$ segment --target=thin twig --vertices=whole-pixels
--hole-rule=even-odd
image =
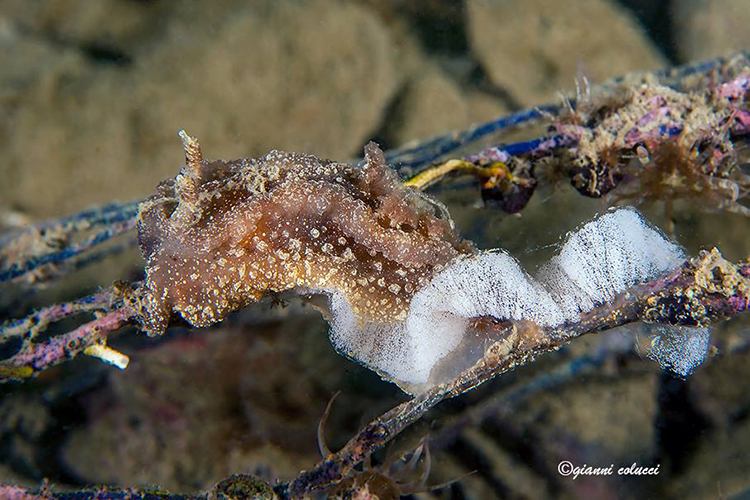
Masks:
[[[393,164],[398,171],[407,168],[418,168],[431,163],[444,156],[458,149],[492,134],[511,129],[520,125],[538,121],[557,113],[561,107],[557,105],[545,105],[533,109],[520,111],[470,128],[463,131],[459,131],[437,137],[414,146],[399,149],[386,153],[386,159],[389,164]]]
[[[68,333],[55,336],[42,343],[26,342],[20,351],[7,360],[0,362],[0,382],[4,379],[22,379],[31,377],[38,372],[77,356],[88,348],[98,343],[104,343],[108,335],[132,320],[136,314],[134,310],[128,307],[123,307],[83,325]]]
[[[205,500],[206,495],[192,495],[176,494],[165,491],[153,489],[140,490],[132,488],[117,488],[103,487],[67,492],[55,492],[45,488],[34,490],[12,485],[0,485],[0,499],[7,500]]]
[[[70,302],[57,304],[43,308],[24,318],[12,321],[0,326],[0,342],[5,342],[14,337],[24,337],[31,340],[41,331],[50,324],[80,313],[106,309],[112,299],[112,289],[107,289],[96,293]]]
[[[72,302],[54,305],[40,310],[20,320],[13,321],[0,327],[0,342],[5,343],[16,341],[19,345],[14,354],[0,362],[0,382],[11,380],[22,380],[33,376],[43,370],[83,353],[96,357],[121,368],[127,366],[128,358],[106,346],[107,338],[125,324],[133,322],[137,317],[137,312],[133,298],[133,292],[140,284],[130,285],[120,284]],[[92,312],[99,315],[95,320],[86,323],[67,333],[53,336],[38,342],[38,336],[54,323],[79,314]]]
[[[49,264],[59,264],[70,260],[117,236],[135,228],[137,223],[136,219],[133,218],[111,225],[89,237],[79,243],[70,245],[62,250],[33,257],[21,262],[12,263],[9,267],[0,270],[0,282],[10,281],[37,269],[42,266]]]

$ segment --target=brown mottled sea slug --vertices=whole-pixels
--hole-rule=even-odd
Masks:
[[[471,244],[456,235],[444,210],[417,191],[402,186],[396,174],[386,164],[381,150],[372,142],[365,147],[365,163],[361,167],[320,159],[310,155],[272,151],[261,159],[203,160],[198,142],[181,131],[188,164],[176,178],[159,184],[156,195],[141,203],[139,218],[139,244],[147,262],[143,322],[149,333],[161,334],[176,314],[195,327],[204,327],[223,320],[229,313],[255,301],[265,293],[295,289],[307,293],[321,293],[343,299],[360,323],[386,323],[405,319],[413,293],[439,269],[460,254],[474,252]],[[337,347],[351,355],[345,342],[337,342]]]

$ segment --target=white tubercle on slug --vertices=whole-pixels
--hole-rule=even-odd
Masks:
[[[341,294],[331,294],[331,337],[338,350],[363,363],[412,394],[446,381],[473,365],[483,354],[485,346],[472,329],[471,320],[485,316],[499,320],[520,320],[533,322],[542,327],[559,326],[608,301],[629,287],[648,281],[676,268],[685,261],[684,251],[654,228],[634,209],[622,207],[589,222],[568,235],[558,254],[540,269],[537,278],[530,276],[513,257],[501,250],[483,252],[469,257],[460,257],[439,272],[413,296],[406,319],[389,323],[360,323]],[[710,329],[647,325],[651,329],[652,345],[648,355],[662,366],[684,376],[692,372],[707,355]]]

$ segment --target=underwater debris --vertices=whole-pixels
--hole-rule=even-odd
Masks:
[[[388,500],[395,500],[405,495],[431,491],[447,486],[447,484],[431,486],[427,485],[431,467],[431,460],[428,442],[424,438],[410,454],[396,454],[386,457],[384,463],[376,467],[372,465],[371,460],[365,460],[361,470],[354,471],[344,480],[326,493],[327,498],[334,500],[344,500],[350,498]],[[421,461],[423,470],[418,470],[418,465]]]
[[[274,500],[278,498],[269,484],[260,479],[248,474],[234,474],[217,483],[208,493],[205,500]]]
[[[431,465],[429,444],[425,436],[411,453],[411,457],[406,461],[407,454],[396,454],[388,453],[383,463],[378,466],[373,466],[371,456],[364,460],[360,470],[355,469],[351,471],[346,478],[325,494],[327,498],[336,499],[359,498],[396,499],[404,495],[433,490],[446,486],[447,484],[431,486],[427,486]],[[323,459],[329,458],[333,456],[325,440],[325,426],[333,404],[339,393],[337,392],[331,397],[318,426],[318,446]],[[417,470],[421,458],[422,470]]]
[[[637,84],[623,84],[592,94],[585,79],[574,104],[566,100],[563,108],[547,114],[552,135],[518,143],[490,147],[480,153],[439,163],[415,175],[407,184],[426,187],[454,172],[472,175],[479,179],[483,201],[508,213],[517,213],[525,207],[538,184],[568,178],[577,191],[586,196],[597,198],[607,196],[610,204],[628,202],[638,205],[654,201],[663,201],[669,218],[674,200],[685,199],[699,200],[701,209],[724,210],[750,216],[750,209],[741,203],[750,191],[750,178],[740,167],[748,159],[747,140],[750,135],[750,67],[744,58],[721,69],[733,75],[713,75],[721,80],[714,86],[695,89],[678,89],[662,84],[652,76]]]
[[[574,139],[575,144],[567,150],[565,157],[569,161],[571,180],[578,191],[588,196],[600,197],[611,193],[615,201],[627,199],[640,203],[648,201],[664,201],[669,206],[673,200],[700,198],[706,208],[750,215],[750,210],[738,202],[750,186],[750,178],[739,170],[740,160],[739,141],[750,134],[750,108],[746,96],[750,89],[749,68],[744,68],[739,76],[714,88],[683,93],[652,81],[621,89],[615,97],[604,101],[591,98],[581,101],[577,107],[555,121],[554,126],[558,133]]]

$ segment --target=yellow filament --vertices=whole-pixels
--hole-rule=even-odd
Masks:
[[[457,172],[475,176],[483,181],[483,187],[487,188],[491,188],[495,186],[499,180],[503,179],[512,180],[512,175],[506,164],[502,162],[494,162],[486,166],[478,166],[465,160],[456,159],[452,159],[442,163],[431,167],[416,175],[404,182],[405,186],[420,189],[424,189],[430,185],[440,181],[444,177],[450,173]]]

